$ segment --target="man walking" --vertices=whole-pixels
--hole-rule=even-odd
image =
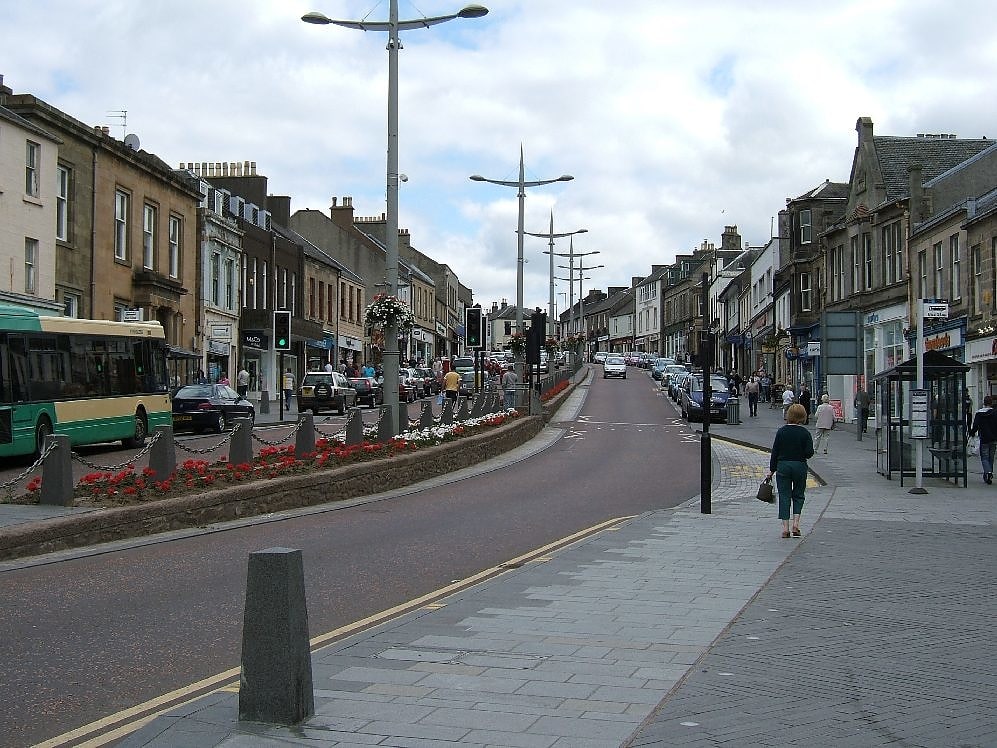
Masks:
[[[861,433],[867,433],[867,425],[870,409],[870,398],[864,387],[860,387],[856,393],[854,400],[854,406],[857,412],[859,420],[859,426]]]
[[[504,396],[504,405],[507,410],[515,407],[516,393],[516,386],[518,383],[518,377],[513,367],[509,367],[502,375],[501,380]]]
[[[456,406],[461,378],[458,372],[451,369],[443,376],[443,385],[446,398],[452,400]]]
[[[285,406],[286,411],[290,411],[292,398],[294,391],[294,385],[295,379],[289,366],[283,376],[282,386],[283,390]]]
[[[759,381],[753,375],[745,386],[745,391],[748,397],[749,411],[749,416],[753,417],[757,416],[757,412],[760,389]]]
[[[823,454],[827,456],[830,438],[830,433],[835,425],[835,414],[833,408],[829,402],[829,397],[826,393],[821,396],[821,404],[816,408],[815,415],[816,436],[814,446],[815,455],[823,444]]]
[[[238,371],[236,380],[237,384],[237,391],[240,397],[244,399],[247,397],[250,380],[250,374],[243,364],[243,367]]]
[[[992,396],[986,395],[983,401],[983,406],[975,413],[969,432],[970,437],[979,434],[979,451],[982,467],[984,483],[993,484],[993,465],[995,453],[997,449],[997,412],[992,407]]]

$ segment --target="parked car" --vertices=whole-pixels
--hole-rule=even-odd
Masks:
[[[405,368],[401,370],[406,376],[407,382],[410,384],[414,391],[415,398],[418,399],[428,395],[428,389],[431,385],[426,379],[425,375],[421,373],[419,369],[413,368]]]
[[[608,356],[608,352],[604,351],[598,351],[593,354],[592,359],[594,363],[604,363]]]
[[[690,420],[703,420],[706,416],[703,401],[703,375],[690,375],[683,383],[680,398],[680,408],[683,418]],[[708,416],[711,421],[717,420],[726,424],[726,404],[730,395],[726,378],[720,375],[711,375],[710,382],[712,390]]]
[[[462,372],[458,390],[458,397],[469,397],[474,395],[475,391],[475,374],[473,370]]]
[[[682,385],[685,379],[690,376],[690,372],[688,370],[675,373],[671,378],[669,384],[669,395],[676,404],[679,400],[679,397]]]
[[[380,382],[374,378],[370,377],[349,378],[350,385],[356,390],[357,394],[356,401],[357,405],[366,404],[371,408],[383,404],[383,393]]]
[[[615,377],[619,377],[623,379],[627,379],[627,366],[625,360],[622,356],[611,356],[606,358],[603,364],[603,378]]]
[[[419,386],[409,375],[407,369],[399,369],[399,402],[404,402],[409,403],[413,402],[417,399]]]
[[[660,378],[661,387],[668,389],[671,379],[679,373],[687,373],[688,371],[685,366],[678,364],[671,364],[665,367]]]
[[[243,398],[230,386],[218,384],[197,384],[180,387],[172,398],[173,422],[174,431],[196,431],[212,430],[220,433],[229,428],[235,418],[248,418],[255,421],[255,410],[253,404]]]
[[[474,371],[474,358],[470,356],[453,357],[451,364],[451,368],[459,373],[463,373],[465,371]]]
[[[658,358],[653,361],[650,372],[653,379],[660,380],[666,368],[674,362],[673,359],[665,358]]]
[[[310,410],[316,415],[323,411],[336,410],[340,415],[344,415],[347,409],[356,405],[357,393],[346,377],[338,372],[313,371],[307,373],[302,377],[297,396],[298,413]]]

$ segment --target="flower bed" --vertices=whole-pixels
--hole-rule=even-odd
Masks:
[[[214,463],[199,459],[188,459],[178,466],[174,473],[162,480],[157,480],[154,471],[148,468],[138,471],[132,466],[117,472],[96,472],[85,475],[75,486],[74,505],[102,507],[123,506],[231,485],[286,476],[387,458],[452,441],[486,431],[519,416],[514,409],[469,420],[408,431],[386,442],[366,440],[358,444],[347,445],[341,440],[324,438],[317,440],[313,452],[296,456],[294,446],[281,447],[269,446],[262,448],[252,463],[233,464],[224,458]],[[27,494],[14,502],[19,503],[37,503],[43,480],[37,476],[27,486]],[[367,427],[364,434],[371,439],[376,435],[376,427]]]

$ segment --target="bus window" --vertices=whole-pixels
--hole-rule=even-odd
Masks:
[[[28,400],[27,383],[28,365],[24,337],[11,335],[8,344],[10,398],[7,402],[24,402]]]

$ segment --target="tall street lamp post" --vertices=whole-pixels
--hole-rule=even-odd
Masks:
[[[398,0],[389,0],[389,21],[367,21],[335,20],[317,12],[308,12],[301,19],[307,23],[323,25],[330,24],[365,31],[388,31],[388,77],[386,199],[386,282],[389,294],[398,297],[398,185],[399,181],[398,154],[398,52],[401,47],[399,31],[426,27],[460,18],[479,18],[489,13],[486,7],[470,4],[454,14],[409,20],[398,20]],[[399,349],[397,320],[392,320],[385,326],[383,358],[384,377],[382,388],[387,420],[385,427],[390,434],[398,434],[402,426],[399,409]]]
[[[548,233],[542,233],[524,232],[528,235],[535,237],[548,239],[550,249],[545,253],[549,255],[550,264],[549,279],[549,302],[548,329],[547,333],[549,337],[554,337],[554,309],[555,305],[554,298],[554,239],[572,236],[578,234],[587,233],[587,229],[579,229],[574,231],[559,233],[554,233],[553,220],[553,213],[551,210],[550,217],[550,225]]]
[[[585,325],[584,308],[583,281],[592,279],[584,275],[584,271],[589,271],[604,268],[603,264],[587,267],[584,266],[584,256],[575,254],[575,256],[580,258],[578,271],[579,275],[578,279],[579,285],[579,320],[584,342],[584,346],[586,353],[588,348],[588,341],[587,330]],[[557,266],[564,269],[570,269],[566,266],[561,265]],[[597,250],[586,254],[599,254]]]
[[[599,250],[582,253],[575,253],[573,247],[573,236],[570,241],[569,249],[569,253],[553,253],[553,256],[566,257],[569,259],[569,266],[565,269],[569,269],[569,275],[574,275],[574,259],[591,255],[600,254]],[[574,309],[573,282],[569,287],[570,297],[569,295],[570,322],[571,332],[574,332]],[[563,268],[565,266],[558,266]]]
[[[566,174],[556,178],[526,181],[525,176],[523,149],[521,144],[518,181],[510,181],[490,179],[477,174],[470,176],[471,181],[485,182],[498,185],[518,188],[518,217],[517,240],[517,292],[516,315],[516,332],[521,334],[524,330],[523,325],[523,314],[524,232],[525,188],[573,180],[573,176]]]

